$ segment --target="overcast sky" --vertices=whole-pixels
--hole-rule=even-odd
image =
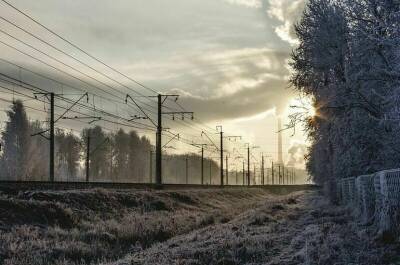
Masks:
[[[288,106],[295,97],[288,83],[289,70],[288,63],[291,51],[297,45],[292,26],[301,14],[304,7],[304,0],[107,0],[64,1],[48,0],[8,0],[15,6],[28,13],[53,30],[114,67],[157,91],[165,93],[175,92],[182,95],[179,101],[184,108],[195,112],[195,115],[210,127],[221,124],[232,134],[243,135],[248,141],[260,146],[267,153],[276,156],[276,112],[285,118],[289,112]],[[8,7],[4,3],[0,3],[0,14],[75,56],[90,63],[95,63],[71,47],[50,35]],[[75,82],[5,46],[0,44],[1,58],[6,59],[69,82]],[[44,45],[2,21],[1,29],[42,49]],[[284,150],[288,150],[293,144],[305,142],[303,134],[298,132],[294,137],[290,132],[284,134]],[[40,54],[31,50],[0,32],[0,40],[42,58]],[[0,63],[0,68],[15,76],[19,73],[15,68]],[[144,94],[150,93],[125,79],[124,83]],[[43,50],[61,59],[68,59],[58,53],[47,48]],[[100,65],[94,64],[100,70],[108,70]],[[178,126],[171,123],[169,127]],[[74,66],[81,67],[71,61]],[[117,88],[124,92],[124,88]]]

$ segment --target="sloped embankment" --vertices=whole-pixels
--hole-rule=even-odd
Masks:
[[[274,197],[261,189],[239,189],[217,189],[180,191],[168,191],[106,190],[100,189],[64,191],[29,191],[16,193],[4,191],[0,193],[0,264],[15,265],[29,264],[33,265],[56,264],[91,264],[109,260],[116,260],[126,254],[149,248],[156,242],[163,242],[173,237],[212,225],[228,222],[238,215],[246,210],[257,206]]]

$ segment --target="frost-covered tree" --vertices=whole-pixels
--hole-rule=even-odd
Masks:
[[[374,151],[375,155],[375,163],[371,165],[371,170],[398,166],[399,157],[398,153],[399,139],[398,135],[400,114],[399,109],[399,100],[400,92],[399,88],[400,66],[399,62],[400,52],[400,31],[398,25],[400,21],[400,6],[397,0],[369,0],[367,1],[348,1],[344,7],[348,16],[353,36],[351,44],[352,51],[351,64],[349,68],[349,75],[353,86],[369,117],[370,122],[365,128],[370,128],[373,124],[376,130],[370,130],[370,135],[375,134],[376,147]]]
[[[129,139],[129,135],[122,129],[121,129],[114,135],[113,140],[113,155],[114,159],[113,166],[113,176],[118,179],[121,180],[127,178],[129,174],[128,171],[128,163],[129,143],[130,145]]]
[[[317,110],[317,116],[305,121],[312,144],[309,151],[307,167],[316,182],[321,183],[333,179],[368,173],[387,168],[396,167],[400,158],[397,146],[399,146],[399,123],[400,119],[399,104],[400,31],[398,25],[400,21],[399,2],[394,0],[349,0],[345,1],[323,0],[309,0],[300,23],[295,27],[300,43],[299,47],[293,52],[292,65],[294,72],[291,82],[297,90],[314,100],[314,106]]]
[[[106,134],[100,126],[96,126],[96,127],[83,130],[81,135],[83,143],[84,154],[86,154],[88,144],[87,139],[90,134],[90,171],[90,180],[105,180],[110,179],[111,175],[111,162],[112,156],[110,140],[109,136]]]
[[[2,133],[2,139],[4,144],[3,149],[3,154],[1,158],[1,161],[3,173],[3,177],[7,179],[21,180],[26,178],[28,174],[30,162],[29,152],[31,147],[29,123],[22,101],[17,100],[12,104],[11,110],[7,111],[8,120],[6,123],[5,129]]]
[[[57,160],[56,159],[57,174],[60,179],[72,179],[77,178],[78,164],[80,159],[81,147],[80,139],[76,136],[71,133],[73,132],[66,133],[62,130],[57,130],[55,136]]]
[[[149,155],[143,154],[141,154],[141,140],[137,133],[135,132],[130,132],[128,139],[129,148],[128,155],[128,171],[129,173],[128,178],[136,180],[136,181],[141,180],[145,180],[145,176],[139,172],[144,173],[142,172],[144,171],[139,169],[143,167],[148,163],[143,164],[143,159],[148,160],[149,160]]]
[[[34,136],[36,137],[31,137],[31,148],[29,156],[30,158],[29,180],[49,180],[49,141],[43,137],[39,136]],[[30,127],[30,133],[33,134],[45,130],[40,121],[35,121],[31,122]]]
[[[330,136],[334,128],[335,114],[342,103],[342,98],[346,96],[346,89],[347,82],[345,68],[346,70],[346,55],[348,51],[348,30],[343,12],[334,2],[326,0],[312,0],[308,4],[300,23],[295,28],[300,44],[293,54],[292,66],[294,70],[291,82],[302,93],[313,98],[319,111],[319,116],[311,120],[306,120],[309,136],[313,143],[310,152],[310,157],[308,166],[307,166],[315,181],[319,182],[324,178],[333,176],[333,166],[327,161],[332,161],[334,154],[334,144],[333,140]]]

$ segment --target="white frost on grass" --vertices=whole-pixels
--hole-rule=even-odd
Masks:
[[[96,264],[108,260],[115,260],[129,253],[137,252],[147,248],[157,242],[161,242],[178,235],[187,233],[193,230],[229,220],[252,206],[259,201],[271,197],[266,191],[256,189],[252,190],[231,189],[227,190],[214,189],[190,191],[133,191],[107,190],[98,189],[82,191],[39,191],[4,194],[0,196],[0,228],[0,265],[45,265],[49,264],[60,265],[71,265]],[[68,216],[68,222],[64,221]]]
[[[301,264],[310,265],[345,264],[382,264],[384,255],[388,259],[396,260],[395,247],[391,246],[383,246],[374,242],[365,228],[358,225],[346,208],[331,206],[322,196],[312,192],[302,192],[291,195],[276,197],[261,204],[257,207],[244,212],[228,222],[193,231],[187,234],[178,236],[164,242],[158,243],[147,249],[128,255],[124,259],[111,263],[106,264],[111,265],[150,264],[180,264],[184,265],[205,264],[249,264],[290,265]]]

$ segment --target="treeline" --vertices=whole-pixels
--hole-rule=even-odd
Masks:
[[[301,20],[295,28],[300,45],[292,54],[292,67],[294,71],[291,81],[297,90],[313,99],[317,115],[305,120],[309,137],[312,142],[308,155],[307,168],[316,183],[324,183],[330,180],[371,173],[384,169],[399,167],[400,155],[399,149],[400,139],[399,121],[400,77],[400,6],[397,0],[347,0],[343,1],[325,0],[309,0]]]
[[[92,128],[86,128],[79,134],[58,129],[55,132],[55,181],[84,181],[86,177],[86,159],[89,137],[90,170],[89,181],[138,182],[147,182],[154,181],[155,167],[155,156],[152,151],[154,148],[147,137],[141,137],[134,131],[126,132],[122,129],[115,133],[105,132],[99,125]],[[9,180],[49,180],[49,141],[45,138],[48,134],[41,122],[29,120],[22,102],[17,100],[7,112],[8,119],[1,134],[0,179]],[[187,159],[189,183],[200,183],[201,158],[198,154],[182,155],[171,155],[165,154],[163,163],[164,181],[172,183],[186,183],[186,159]],[[213,161],[205,158],[205,166],[212,168],[211,177],[215,182],[218,178],[219,166]]]

